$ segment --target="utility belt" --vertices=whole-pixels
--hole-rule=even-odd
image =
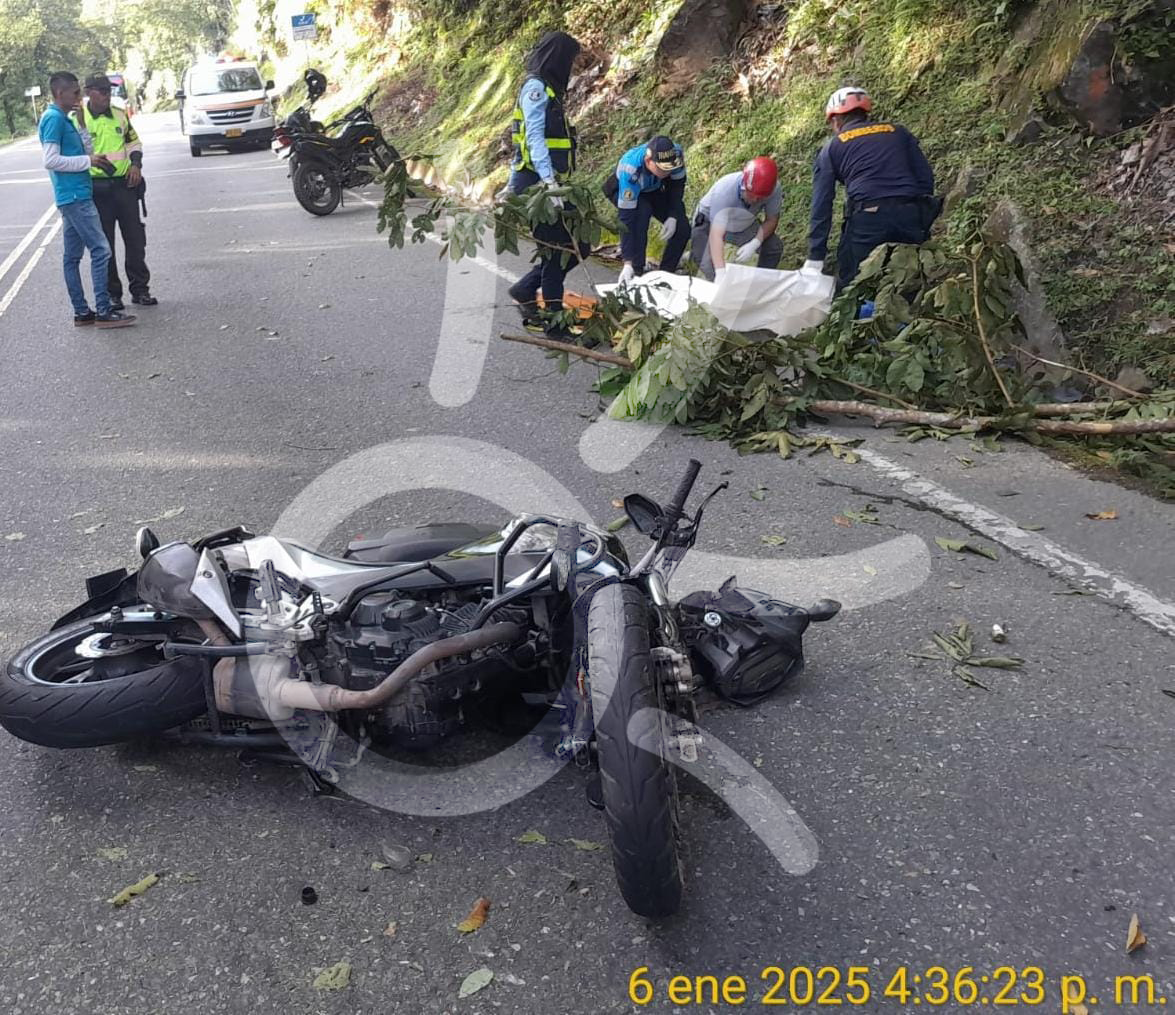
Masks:
[[[136,198],[140,206],[142,216],[147,218],[147,209],[145,201],[146,181],[142,176],[136,187],[128,188],[127,183],[127,174],[113,176],[91,177],[95,191],[109,192],[116,189],[129,190]]]
[[[924,216],[928,216],[928,223],[933,221],[941,211],[943,204],[943,198],[933,195],[912,195],[910,196],[895,196],[858,200],[850,198],[846,198],[845,211],[846,217],[850,217],[859,212],[865,210],[871,211],[877,208],[886,208],[909,205],[914,206],[919,206],[923,212]]]

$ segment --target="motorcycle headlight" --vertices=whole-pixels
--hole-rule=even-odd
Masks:
[[[529,552],[539,552],[544,553],[555,548],[557,533],[556,527],[544,524],[537,524],[529,527],[512,547],[512,552],[522,553]]]
[[[211,121],[208,116],[203,110],[195,109],[188,114],[188,122],[194,125],[209,125]]]

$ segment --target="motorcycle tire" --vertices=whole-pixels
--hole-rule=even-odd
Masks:
[[[621,895],[634,913],[651,920],[670,916],[679,908],[683,890],[682,869],[678,851],[676,787],[660,718],[661,710],[650,652],[649,613],[641,591],[628,585],[612,584],[594,594],[588,614],[588,669],[592,696],[603,805],[611,843],[614,868]],[[636,729],[629,731],[635,716],[643,712]],[[657,746],[656,754],[633,742]]]
[[[342,186],[336,182],[326,179],[324,171],[310,163],[300,163],[295,169],[293,175],[293,187],[296,198],[303,208],[312,214],[322,216],[331,214],[338,206],[342,197]],[[321,185],[316,184],[313,179],[314,174],[324,177]]]
[[[95,747],[145,738],[186,723],[207,712],[202,663],[192,656],[166,660],[155,646],[143,649],[136,657],[114,656],[102,661],[112,675],[79,683],[64,683],[49,679],[66,666],[81,666],[72,647],[94,631],[93,618],[62,627],[21,648],[0,672],[0,725],[21,740],[52,748]],[[139,664],[145,668],[121,672]]]

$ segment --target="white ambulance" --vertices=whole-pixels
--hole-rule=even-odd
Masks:
[[[179,103],[181,130],[188,136],[191,155],[198,158],[205,149],[216,147],[229,149],[252,148],[267,148],[272,140],[275,123],[274,107],[268,93],[274,88],[273,80],[263,82],[258,68],[251,63],[222,58],[190,67],[183,75],[181,87],[175,96]]]

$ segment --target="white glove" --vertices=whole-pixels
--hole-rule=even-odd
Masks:
[[[564,209],[564,201],[561,196],[554,194],[548,193],[548,198],[552,205],[558,210]],[[544,185],[548,191],[556,189],[560,186],[555,180],[547,180]]]
[[[635,279],[635,271],[631,263],[625,263],[620,273],[617,284],[621,287],[625,287]]]
[[[735,253],[733,260],[737,263],[746,263],[757,253],[761,246],[761,241],[757,236],[750,241],[740,246]]]
[[[823,274],[824,263],[822,261],[806,260],[800,270],[802,273],[813,274]]]
[[[677,227],[677,218],[669,218],[661,225],[660,232],[660,237],[663,242],[668,242],[675,234]]]

